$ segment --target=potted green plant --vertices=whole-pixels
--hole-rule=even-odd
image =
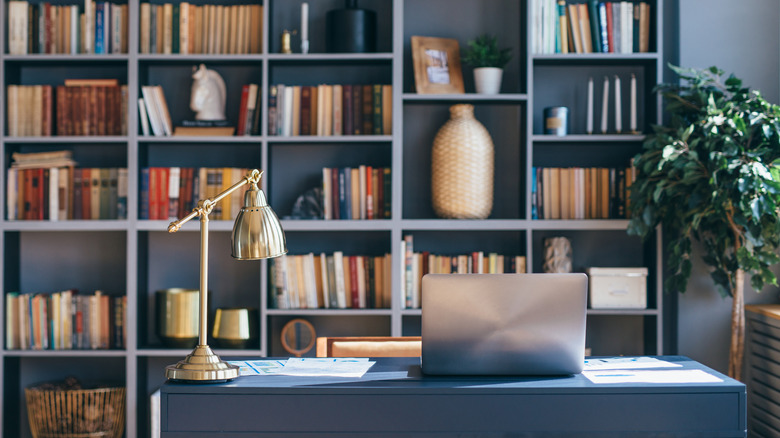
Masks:
[[[670,120],[667,125],[654,127],[654,134],[646,141],[642,152],[635,157],[636,180],[631,184],[629,233],[647,236],[660,224],[667,246],[666,255],[669,274],[665,282],[666,291],[685,291],[691,273],[693,252],[692,239],[699,241],[703,249],[702,260],[710,269],[712,279],[721,294],[732,299],[729,375],[740,380],[744,349],[744,278],[749,275],[753,289],[760,291],[765,284],[777,284],[776,278],[769,268],[780,260],[777,254],[780,236],[780,107],[769,103],[757,92],[742,87],[742,81],[732,75],[722,82],[723,72],[716,67],[700,70],[669,66],[683,79],[680,85],[662,84],[657,87],[665,99]]]
[[[503,69],[511,58],[511,49],[507,48],[499,49],[496,36],[488,34],[483,34],[468,42],[463,54],[463,62],[474,68],[475,87],[477,93],[488,94],[496,94],[500,91]]]

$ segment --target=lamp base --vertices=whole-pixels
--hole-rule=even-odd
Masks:
[[[234,379],[239,376],[239,368],[236,366],[223,361],[212,351],[208,345],[198,345],[184,360],[180,361],[175,365],[166,366],[166,378],[173,380],[194,383],[209,383],[222,382]]]

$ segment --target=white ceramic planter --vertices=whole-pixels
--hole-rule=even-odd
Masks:
[[[474,69],[474,76],[476,92],[480,94],[497,94],[500,92],[503,70],[495,67],[482,67]]]

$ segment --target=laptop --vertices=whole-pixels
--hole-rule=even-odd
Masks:
[[[587,291],[587,276],[583,273],[565,274],[427,274],[422,279],[421,297],[422,307],[422,370],[424,374],[443,375],[567,375],[581,373],[584,363]]]

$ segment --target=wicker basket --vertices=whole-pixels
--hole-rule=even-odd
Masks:
[[[435,137],[432,152],[432,197],[434,210],[437,215],[444,218],[469,219],[485,219],[490,215],[493,203],[494,177],[494,148],[492,140],[486,128],[474,118],[474,106],[467,104],[457,104],[450,108],[451,117],[440,129]]]
[[[27,409],[31,433],[34,438],[85,438],[99,437],[118,438],[123,435],[125,419],[125,387],[109,387],[90,389],[51,389],[39,387],[25,388]]]

